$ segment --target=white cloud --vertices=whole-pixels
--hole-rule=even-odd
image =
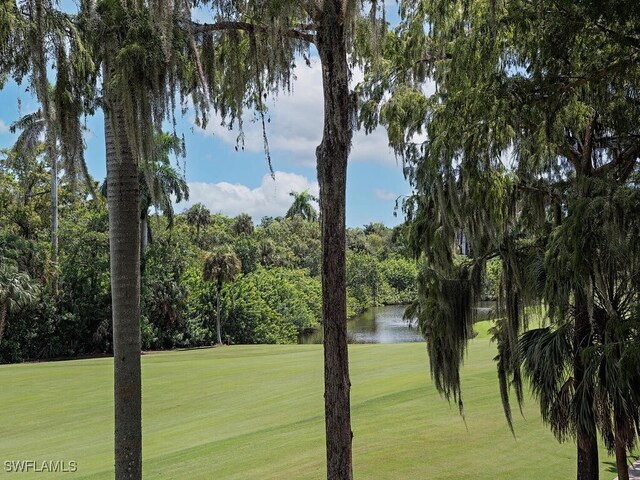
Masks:
[[[196,203],[202,203],[213,212],[219,212],[232,217],[242,213],[249,213],[255,221],[259,221],[263,216],[281,216],[285,214],[294,199],[288,194],[292,191],[300,192],[308,189],[312,195],[318,196],[319,191],[317,183],[311,181],[304,176],[282,171],[275,171],[275,180],[269,175],[264,176],[260,185],[252,189],[242,184],[234,184],[227,182],[212,183],[194,182],[189,182],[190,198],[188,202],[180,203],[179,207],[187,208]]]
[[[388,140],[386,132],[383,127],[379,127],[367,136],[364,131],[357,131],[353,138],[350,160],[361,162],[371,162],[386,165],[401,165],[401,161],[397,159],[391,148],[388,144]]]
[[[383,189],[378,188],[374,190],[375,197],[378,199],[386,201],[394,200],[399,196],[395,194],[395,193],[387,191]]]
[[[268,139],[271,153],[276,162],[280,154],[285,154],[296,164],[310,166],[315,165],[315,150],[321,140],[323,129],[323,97],[321,64],[317,59],[311,59],[311,68],[300,64],[295,71],[297,79],[292,82],[292,94],[281,93],[270,106],[267,116],[270,121],[266,125]],[[376,163],[386,165],[396,165],[397,161],[388,143],[385,128],[380,127],[369,135],[365,135],[364,131],[355,132],[350,157],[351,161]],[[243,126],[245,143],[244,149],[254,152],[263,152],[262,128],[259,119],[253,119],[249,112]],[[238,130],[230,130],[220,125],[220,118],[210,121],[204,134],[216,136],[229,145],[236,145]],[[362,79],[362,72],[354,72],[354,83]]]
[[[0,120],[0,134],[9,133],[10,130],[8,125],[1,119]]]

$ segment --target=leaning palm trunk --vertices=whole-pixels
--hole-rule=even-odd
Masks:
[[[114,356],[115,455],[115,479],[142,479],[141,388],[140,354],[141,350],[140,313],[140,246],[139,185],[137,159],[133,154],[128,139],[123,107],[118,99],[105,94],[105,106],[104,111],[107,169],[110,245]],[[105,85],[109,84],[110,69],[105,65]]]
[[[317,46],[322,65],[324,98],[324,127],[322,140],[316,151],[320,198],[322,246],[322,273],[324,340],[324,359],[327,479],[332,480],[351,480],[353,476],[352,469],[352,435],[350,419],[350,385],[348,359],[346,302],[345,217],[347,160],[351,144],[352,130],[351,117],[352,109],[348,86],[348,68],[346,51],[344,19],[341,14],[342,1],[326,0],[323,8],[322,19],[317,31]]]

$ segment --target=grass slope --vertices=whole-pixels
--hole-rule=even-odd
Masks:
[[[144,479],[321,479],[325,477],[322,369],[322,351],[319,345],[288,346],[242,346],[151,354],[143,357],[144,435]],[[496,351],[486,338],[473,340],[463,374],[463,391],[466,408],[466,427],[456,410],[439,397],[429,379],[425,344],[359,345],[350,346],[355,477],[362,479],[575,479],[575,445],[559,445],[539,419],[535,400],[528,400],[523,417],[515,415],[516,440],[511,435],[506,426],[500,404],[493,357]],[[0,479],[57,478],[112,479],[112,359],[97,359],[0,366]],[[76,460],[78,471],[72,474],[4,473],[5,460]],[[611,459],[602,451],[602,479],[613,478]]]

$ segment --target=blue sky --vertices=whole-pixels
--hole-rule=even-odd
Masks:
[[[245,150],[235,151],[237,131],[230,131],[219,125],[219,120],[212,120],[205,131],[193,124],[194,113],[190,112],[178,120],[177,131],[186,137],[187,159],[178,159],[180,168],[184,168],[191,192],[189,201],[176,205],[178,212],[196,202],[202,202],[212,211],[234,216],[241,212],[248,212],[257,223],[263,215],[283,216],[292,200],[288,192],[308,189],[317,196],[318,191],[315,163],[315,148],[321,139],[323,106],[320,64],[316,59],[309,68],[301,61],[298,66],[292,94],[281,94],[269,107],[267,130],[275,178],[271,178],[262,145],[262,131],[259,123],[252,122],[253,114],[247,113],[245,121]],[[401,163],[388,148],[385,129],[379,129],[367,136],[362,132],[355,133],[348,171],[347,202],[347,225],[353,227],[379,221],[391,226],[402,222],[402,212],[394,217],[395,198],[409,193],[410,187],[403,177]],[[38,108],[37,102],[28,90],[28,84],[18,85],[9,82],[0,93],[0,148],[10,147],[16,137],[9,132],[8,126],[17,118]],[[87,146],[86,158],[90,173],[97,179],[105,178],[104,134],[102,114],[87,119],[88,132],[85,137]]]

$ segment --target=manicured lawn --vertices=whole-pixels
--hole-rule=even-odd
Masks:
[[[240,346],[145,355],[143,359],[144,404],[144,479],[285,479],[320,479],[325,476],[322,380],[322,351],[319,345],[288,346]],[[463,377],[466,428],[457,411],[438,396],[429,378],[425,344],[357,345],[350,346],[355,477],[361,479],[575,479],[575,445],[558,445],[547,428],[541,424],[534,399],[528,400],[523,417],[515,415],[516,440],[508,431],[500,405],[493,358],[495,346],[485,338],[473,340]],[[0,366],[0,479],[91,478],[112,479],[112,359],[97,359],[62,362]],[[76,460],[78,471],[72,474],[4,473],[5,460]],[[602,479],[613,479],[611,460],[602,451]]]

